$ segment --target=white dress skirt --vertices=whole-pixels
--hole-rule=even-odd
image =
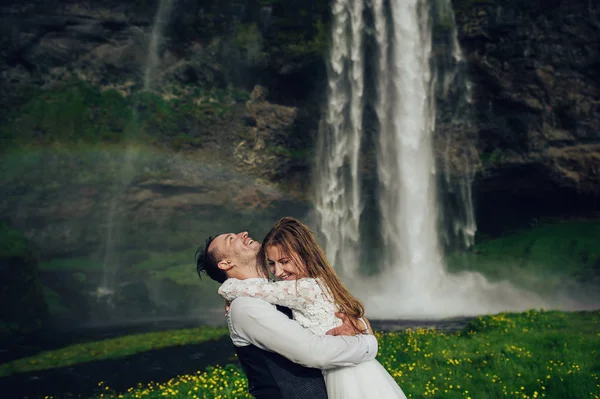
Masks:
[[[376,359],[361,363],[354,367],[345,367],[324,371],[325,382],[329,399],[392,399],[399,398],[406,399],[405,395],[394,379]]]
[[[342,324],[341,320],[335,316],[336,307],[327,288],[321,280],[312,278],[306,278],[290,281],[269,282],[265,279],[254,278],[245,280],[229,279],[225,281],[219,289],[219,293],[225,298],[230,301],[240,296],[257,297],[273,304],[285,306],[291,309],[294,319],[301,325],[316,334],[323,335],[328,331]],[[406,399],[405,395],[394,379],[377,360],[373,359],[354,366],[342,367],[323,371],[326,386],[329,399]]]

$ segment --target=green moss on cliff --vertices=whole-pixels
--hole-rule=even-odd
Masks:
[[[32,95],[29,101],[11,114],[1,130],[2,138],[10,144],[33,142],[45,144],[68,141],[87,141],[116,140],[120,138],[132,119],[131,109],[127,105],[126,100],[117,92],[113,90],[102,92],[80,82],[47,90],[36,90]]]
[[[493,150],[485,152],[480,152],[479,156],[482,164],[487,167],[495,165],[504,162],[508,156],[503,150],[498,148],[494,148]]]
[[[244,57],[252,64],[263,64],[266,60],[268,56],[264,51],[263,46],[263,39],[260,31],[256,23],[248,23],[246,24],[239,24],[233,35],[233,44],[244,53]]]
[[[0,258],[21,257],[28,257],[29,255],[27,240],[22,232],[10,226],[4,221],[0,220]]]
[[[322,57],[327,49],[329,26],[323,21],[316,19],[310,32],[284,31],[273,41],[274,49],[287,58],[316,57]]]
[[[103,263],[97,260],[84,258],[63,258],[61,259],[51,259],[48,261],[40,263],[40,269],[44,271],[69,271],[86,270],[84,271],[93,270],[102,270],[104,266]]]
[[[48,307],[48,311],[51,316],[56,317],[65,317],[69,315],[72,311],[65,305],[63,300],[58,293],[48,288],[44,288],[44,296]]]
[[[39,89],[28,92],[28,100],[13,110],[4,117],[0,126],[0,141],[5,149],[24,146],[30,146],[82,143],[117,143],[125,141],[159,144],[179,148],[190,145],[197,146],[202,144],[206,132],[197,128],[199,125],[227,117],[234,104],[247,98],[247,94],[240,90],[226,89],[196,90],[192,92],[173,93],[168,100],[154,93],[140,92],[130,96],[125,96],[113,89],[103,91],[84,82],[71,82],[49,89]]]
[[[269,57],[271,66],[280,72],[287,73],[301,65],[307,65],[313,62],[322,62],[327,49],[330,27],[330,3],[323,1],[298,1],[294,2],[270,1],[264,3],[272,8],[272,26],[264,32],[264,48]]]

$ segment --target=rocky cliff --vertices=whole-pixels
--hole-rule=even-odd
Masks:
[[[259,238],[279,216],[294,215],[310,221],[311,177],[315,140],[326,88],[325,60],[329,18],[329,1],[251,1],[179,0],[173,3],[161,36],[153,34],[159,1],[25,1],[9,1],[0,6],[1,134],[2,148],[0,214],[36,244],[41,258],[42,281],[51,313],[68,320],[102,322],[111,317],[164,317],[197,314],[200,304],[215,304],[214,287],[191,277],[193,251],[210,234],[247,227]],[[457,135],[443,97],[438,115],[439,139],[453,134],[452,148],[435,149],[450,156],[450,164],[462,165],[467,157],[476,171],[473,185],[479,231],[491,234],[516,225],[531,224],[543,217],[598,217],[600,175],[600,5],[587,1],[454,0],[457,27],[472,88],[472,109],[469,130]],[[150,68],[149,49],[158,36],[156,68]],[[372,173],[373,154],[365,154]]]
[[[152,78],[152,87],[159,97],[151,107],[142,101],[130,100],[143,88],[148,46],[158,3],[144,1],[106,2],[13,2],[2,6],[0,13],[3,116],[19,135],[7,141],[14,144],[20,137],[42,142],[52,129],[64,131],[71,114],[55,121],[46,115],[37,119],[19,115],[58,101],[53,97],[43,97],[36,108],[30,105],[31,87],[49,92],[75,81],[90,84],[99,99],[107,93],[117,93],[104,102],[121,101],[133,111],[125,116],[153,114],[143,123],[152,143],[162,150],[180,152],[197,162],[228,168],[233,173],[247,176],[250,183],[239,191],[258,190],[257,198],[271,190],[284,190],[287,196],[301,202],[310,199],[311,155],[326,83],[324,69],[329,4],[325,2],[227,2],[182,0],[175,3],[160,46],[160,64]],[[456,19],[472,85],[474,141],[455,143],[457,158],[464,155],[463,147],[475,147],[479,156],[474,186],[480,229],[491,230],[512,218],[519,222],[545,216],[595,215],[600,187],[600,100],[598,70],[600,63],[600,6],[586,0],[538,2],[454,0]],[[135,179],[139,193],[126,198],[138,210],[151,203],[169,203],[175,190],[183,202],[207,204],[212,196],[197,194],[199,180],[167,183],[156,177]],[[36,237],[48,236],[33,226],[60,226],[60,212],[49,212],[33,207],[15,214],[15,207],[25,208],[16,191],[15,179],[5,179],[12,195],[2,200],[2,213]],[[110,126],[110,138],[127,136],[128,125],[106,111],[102,101],[82,124],[99,123]],[[105,191],[82,186],[81,203],[69,209],[85,209],[84,202],[93,197],[87,209],[105,215],[108,205]],[[63,206],[61,180],[59,175],[47,179],[54,182],[56,191],[50,196],[61,203],[46,203],[45,209]],[[58,241],[51,247],[71,248],[67,241]],[[241,203],[259,207],[260,200]],[[266,191],[254,188],[257,181],[264,185]],[[101,129],[89,129],[97,137]],[[444,128],[443,112],[438,125]]]
[[[42,328],[48,317],[48,309],[44,299],[43,287],[40,282],[38,263],[34,249],[30,243],[25,239],[20,231],[14,229],[0,219],[0,276],[2,283],[0,287],[0,298],[3,305],[0,309],[0,341],[4,341],[10,337],[17,338],[21,335],[35,332]]]
[[[473,101],[476,111],[475,120],[481,164],[475,183],[476,198],[479,202],[479,222],[485,226],[486,222],[503,223],[506,217],[529,218],[543,216],[576,216],[598,214],[600,193],[600,35],[600,5],[587,1],[518,2],[514,1],[457,1],[456,10],[460,42],[468,61],[470,78],[473,84]]]

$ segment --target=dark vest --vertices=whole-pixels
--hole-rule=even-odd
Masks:
[[[321,369],[307,368],[290,361],[279,354],[263,350],[253,345],[236,348],[239,360],[246,374],[248,381],[248,391],[257,399],[327,399],[327,393]],[[291,317],[291,313],[289,309],[277,306],[279,310]]]

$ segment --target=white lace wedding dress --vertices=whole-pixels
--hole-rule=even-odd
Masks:
[[[266,279],[257,278],[243,280],[229,279],[224,282],[219,289],[219,294],[230,301],[240,296],[246,296],[260,298],[270,303],[287,307],[291,309],[295,320],[301,325],[316,334],[323,335],[329,330],[342,324],[341,320],[335,316],[336,307],[327,288],[323,282],[317,279],[305,278],[296,280],[271,282]],[[406,398],[402,390],[391,376],[376,359],[359,364],[354,367],[343,367],[323,371],[329,399],[368,399],[372,398],[385,399]]]

